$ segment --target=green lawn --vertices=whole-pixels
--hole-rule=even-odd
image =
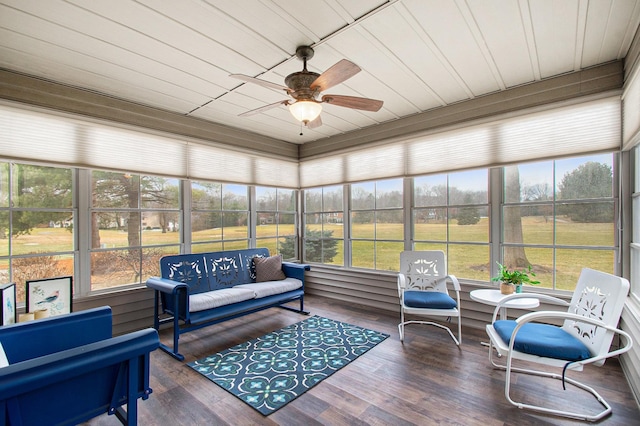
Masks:
[[[453,219],[448,229],[446,223],[416,224],[414,231],[418,239],[435,240],[435,242],[416,243],[415,250],[440,250],[447,251],[446,238],[448,230],[450,242],[464,242],[485,243],[481,245],[465,244],[450,244],[448,248],[449,272],[459,277],[486,281],[490,280],[489,249],[488,245],[489,233],[488,219],[484,218],[478,224],[461,226]],[[555,253],[556,257],[556,287],[560,289],[573,289],[582,268],[587,267],[613,273],[613,250],[557,249]],[[558,244],[565,244],[575,246],[613,246],[614,231],[612,223],[574,223],[559,220],[556,224],[556,237]],[[402,243],[390,242],[357,242],[352,246],[354,266],[373,268],[375,258],[375,269],[397,271],[399,259],[398,253],[403,247]],[[528,244],[544,244],[549,245],[553,243],[553,222],[540,217],[524,217],[522,221],[524,242]],[[551,287],[553,276],[553,250],[548,248],[527,248],[526,253],[529,260],[537,271],[537,278],[543,287]],[[379,224],[375,231],[378,239],[403,240],[404,224]],[[357,235],[374,235],[373,224],[355,224],[352,231]],[[324,230],[335,230],[334,235],[342,235],[342,225],[324,224]],[[337,259],[341,260],[335,264],[341,264],[343,252],[340,244]],[[319,230],[321,225],[310,225],[309,228]]]
[[[486,218],[475,225],[459,226],[454,220],[448,228],[445,223],[416,224],[415,233],[419,240],[435,240],[427,243],[416,243],[416,250],[432,249],[447,250],[446,241],[447,231],[451,242],[476,242],[482,244],[450,244],[448,248],[449,272],[461,278],[468,278],[486,281],[490,279],[489,272],[489,226]],[[363,238],[371,238],[375,235],[378,241],[354,241],[352,247],[353,255],[352,266],[382,270],[397,271],[399,254],[403,247],[404,224],[378,224],[375,230],[372,224],[354,224],[352,233]],[[570,289],[574,286],[581,269],[586,266],[608,272],[613,272],[613,250],[558,249],[555,253],[557,287]],[[28,235],[23,235],[13,240],[13,254],[19,254],[73,251],[73,235],[65,228],[36,228]],[[612,224],[587,224],[558,221],[556,225],[556,243],[581,247],[613,245],[614,232]],[[525,217],[522,224],[525,244],[552,244],[554,223],[541,217]],[[537,277],[545,287],[550,287],[552,278],[553,250],[545,248],[528,248],[526,252],[529,260],[537,271]],[[204,242],[193,246],[195,252],[222,250],[222,233],[220,228],[193,233],[193,242]],[[176,245],[179,241],[179,232],[162,233],[158,230],[144,230],[142,242],[146,245]],[[241,241],[228,241],[224,243],[224,249],[237,249],[246,248],[247,227],[224,227],[224,240],[237,239]],[[127,232],[115,230],[100,230],[101,244],[106,248],[127,246]],[[277,233],[276,225],[266,225],[258,226],[258,245],[274,252],[278,241],[274,238],[269,238]],[[334,230],[333,236],[341,237],[345,231],[341,224],[324,224],[324,230]],[[9,239],[0,240],[0,255],[8,255]],[[342,244],[338,244],[338,253],[333,263],[341,266],[344,251]],[[279,233],[285,235],[293,232],[293,225],[280,226]],[[320,225],[308,225],[310,229],[320,229]],[[9,265],[0,265],[0,269],[6,269]]]

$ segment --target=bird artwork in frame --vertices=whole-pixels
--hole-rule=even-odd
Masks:
[[[43,312],[45,316],[53,316],[65,314],[72,312],[72,299],[73,289],[71,276],[60,277],[38,280],[30,280],[26,282],[27,287],[26,298],[26,306],[29,313]]]
[[[16,321],[16,290],[15,283],[8,283],[10,284],[0,285],[0,301],[2,308],[2,315],[0,318],[0,325],[5,325],[14,324]]]

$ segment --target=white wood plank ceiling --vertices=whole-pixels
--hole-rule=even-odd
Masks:
[[[342,134],[528,83],[624,58],[640,22],[640,0],[260,0],[65,0],[0,0],[0,68],[12,70],[146,105],[242,129],[297,144]],[[294,56],[298,45],[311,45],[316,55],[309,61],[308,70],[320,73],[344,57],[361,66],[362,72],[330,89],[330,93],[374,98],[385,101],[379,112],[365,112],[324,104],[321,127],[299,134],[300,126],[284,105],[250,117],[237,117],[243,112],[287,98],[285,94],[228,77],[233,73],[245,74],[283,85],[285,76],[302,69],[302,62]]]

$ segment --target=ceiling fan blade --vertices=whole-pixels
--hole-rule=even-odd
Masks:
[[[345,59],[342,59],[324,72],[309,86],[313,90],[324,91],[348,79],[361,71],[361,68],[352,62]]]
[[[241,74],[230,74],[229,77],[235,78],[247,82],[257,84],[262,86],[280,91],[283,90],[288,93],[292,92],[288,87],[267,81]]]
[[[261,107],[239,114],[239,116],[244,117],[251,116],[262,112],[276,107],[280,105],[287,105],[289,104],[289,100],[283,100],[271,104],[265,105]]]
[[[382,107],[383,101],[373,99],[349,96],[327,94],[322,97],[322,102],[324,102],[335,105],[349,108],[369,111],[376,112]]]
[[[316,119],[307,123],[307,128],[312,129],[319,127],[323,124],[321,118],[320,114]]]

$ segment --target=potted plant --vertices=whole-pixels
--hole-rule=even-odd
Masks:
[[[533,280],[529,277],[535,277],[536,275],[532,270],[531,264],[527,269],[519,270],[513,269],[513,271],[496,261],[499,267],[498,275],[492,278],[492,281],[500,281],[500,290],[502,294],[511,294],[515,291],[520,294],[522,285],[524,283],[535,285],[541,282]]]

